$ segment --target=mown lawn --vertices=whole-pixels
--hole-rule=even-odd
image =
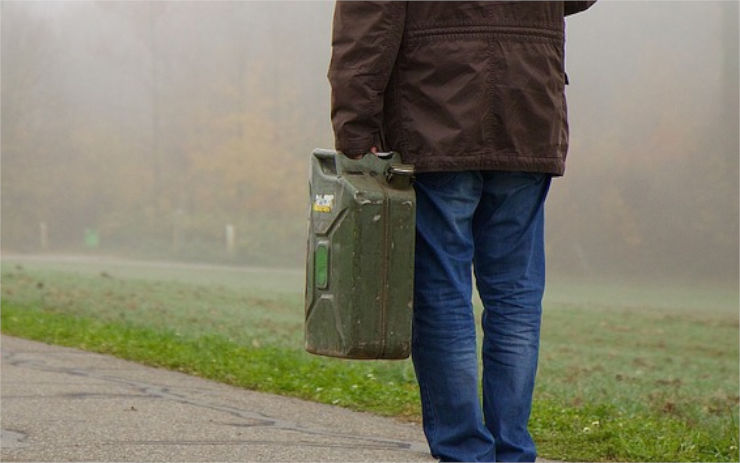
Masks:
[[[418,393],[410,361],[348,361],[311,356],[303,351],[301,272],[212,268],[160,267],[131,263],[58,263],[2,261],[2,329],[4,333],[111,354],[149,364],[175,369],[245,387],[309,399],[411,420],[419,420]],[[531,426],[542,457],[575,461],[738,461],[738,336],[737,287],[693,286],[660,283],[551,282],[546,299],[540,366]]]

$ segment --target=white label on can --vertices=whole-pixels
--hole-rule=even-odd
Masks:
[[[324,212],[328,213],[332,211],[334,203],[334,194],[317,194],[314,201],[313,206],[313,210],[317,212]]]

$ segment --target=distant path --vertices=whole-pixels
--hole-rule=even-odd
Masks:
[[[304,270],[297,268],[286,268],[251,266],[225,265],[155,260],[140,260],[108,256],[53,254],[4,254],[0,255],[0,260],[24,261],[46,263],[110,264],[115,265],[172,269],[213,270],[223,270],[239,272],[283,273],[289,273],[298,275],[303,274]]]
[[[149,367],[107,356],[2,335],[2,394],[0,460],[5,461],[296,461],[433,461],[419,425],[331,406],[247,390],[176,372]]]

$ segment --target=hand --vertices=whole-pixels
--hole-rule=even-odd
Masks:
[[[366,153],[360,153],[362,154],[351,155],[347,155],[350,159],[357,160],[361,159]],[[377,154],[378,150],[378,148],[374,146],[372,146],[369,150],[370,153]]]

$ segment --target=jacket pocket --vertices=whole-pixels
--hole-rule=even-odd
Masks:
[[[404,58],[399,64],[399,102],[403,115],[402,123],[408,150],[416,155],[447,155],[454,153],[479,150],[484,144],[481,122],[486,109],[485,98],[487,85],[486,62],[486,40],[474,35],[469,37],[458,37],[434,36],[412,41],[407,45]]]
[[[490,50],[491,79],[488,94],[490,110],[484,123],[487,143],[497,152],[540,157],[557,157],[562,138],[564,94],[564,83],[561,53],[557,44],[547,41],[519,40],[492,40]]]

